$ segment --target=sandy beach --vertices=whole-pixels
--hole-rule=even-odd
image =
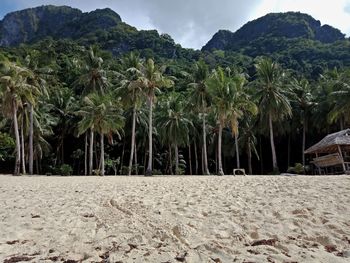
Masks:
[[[350,176],[314,177],[297,176],[293,177],[272,176],[222,177],[155,177],[151,178],[137,177],[50,177],[43,176],[31,177],[17,177],[2,175],[0,179],[0,262],[8,262],[204,262],[350,262]]]

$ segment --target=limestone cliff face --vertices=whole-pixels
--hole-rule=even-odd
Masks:
[[[289,39],[298,38],[310,39],[324,43],[332,43],[344,39],[345,35],[338,30],[328,25],[321,26],[321,22],[308,15],[297,12],[288,12],[286,13],[272,13],[260,18],[247,23],[241,28],[234,33],[229,31],[218,31],[208,43],[203,48],[203,50],[221,49],[222,50],[233,50],[243,48],[247,45],[256,40],[262,38],[266,39],[279,38]]]
[[[110,9],[97,10],[89,13],[84,13],[77,9],[65,6],[41,6],[7,14],[0,23],[0,46],[15,46],[21,43],[28,43],[45,37],[62,38],[77,38],[87,33],[92,32],[98,29],[106,29],[114,26],[121,22],[120,16]]]

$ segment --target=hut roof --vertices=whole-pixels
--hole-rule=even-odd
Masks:
[[[306,150],[305,151],[306,154],[317,153],[329,153],[337,151],[337,146],[340,145],[345,145],[350,146],[350,129],[346,129],[335,133],[330,134],[325,137],[319,142]]]

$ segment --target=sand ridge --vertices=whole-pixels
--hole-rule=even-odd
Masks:
[[[175,177],[154,177],[150,178],[138,177],[22,177],[0,176],[0,260],[6,262],[20,258],[33,262],[52,262],[56,261],[77,262],[350,262],[350,176],[308,177],[303,176],[289,177],[276,176],[218,177],[213,176],[193,177],[189,176]]]

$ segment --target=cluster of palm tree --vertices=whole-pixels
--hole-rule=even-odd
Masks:
[[[248,76],[243,70],[236,67],[218,67],[211,70],[203,60],[194,63],[191,70],[178,72],[174,78],[166,66],[159,66],[151,59],[142,59],[133,52],[119,60],[111,59],[106,61],[99,56],[100,50],[92,47],[82,51],[83,57],[64,57],[59,59],[68,73],[66,82],[59,75],[63,67],[49,61],[43,64],[37,50],[29,52],[23,60],[15,60],[0,56],[1,108],[3,115],[9,122],[16,141],[14,174],[26,173],[33,174],[33,164],[36,160],[37,173],[41,172],[41,160],[44,155],[52,159],[54,166],[65,164],[68,160],[65,155],[67,143],[83,139],[84,148],[74,150],[74,158],[81,160],[84,155],[84,175],[106,174],[106,157],[109,164],[113,155],[118,157],[115,162],[120,165],[120,173],[131,175],[142,171],[147,177],[155,172],[155,165],[164,173],[177,174],[188,172],[192,174],[225,174],[225,156],[235,157],[236,167],[241,168],[240,156],[245,152],[248,160],[248,172],[253,174],[252,161],[254,155],[259,159],[257,147],[259,136],[269,135],[273,170],[278,171],[278,164],[275,142],[276,134],[292,134],[299,129],[302,134],[302,162],[305,166],[304,152],[310,128],[328,132],[336,122],[342,128],[349,123],[350,71],[329,70],[316,82],[311,83],[305,79],[296,79],[269,58],[261,58],[256,61],[254,76]],[[124,170],[125,151],[130,153]],[[77,173],[81,171],[78,164]]]

